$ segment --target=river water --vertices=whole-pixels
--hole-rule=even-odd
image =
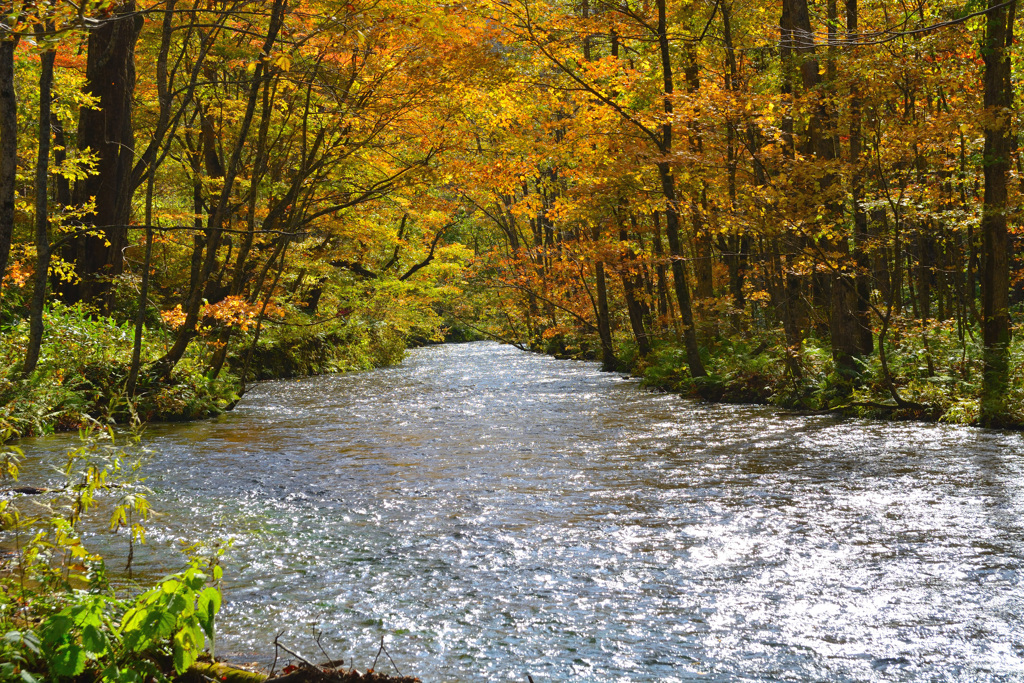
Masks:
[[[153,453],[146,469],[158,511],[137,566],[150,575],[179,567],[177,541],[230,540],[218,655],[251,660],[272,657],[274,637],[320,661],[315,632],[330,655],[368,668],[383,636],[400,671],[434,681],[596,681],[1024,681],[1024,439],[1017,435],[960,427],[783,415],[765,407],[709,405],[647,390],[592,363],[554,360],[490,342],[415,349],[399,367],[353,374],[254,385],[235,411],[210,422],[152,427],[144,440]],[[26,444],[34,461],[62,443],[44,439]],[[118,546],[108,535],[96,533],[92,547]]]

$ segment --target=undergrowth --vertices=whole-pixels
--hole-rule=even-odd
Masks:
[[[835,411],[856,416],[932,420],[961,424],[977,424],[982,363],[980,340],[956,329],[952,323],[932,322],[926,326],[910,320],[891,330],[887,342],[888,376],[876,351],[860,361],[853,377],[837,373],[827,341],[809,337],[797,350],[787,348],[781,331],[723,333],[701,350],[707,377],[693,378],[688,371],[685,352],[675,340],[660,341],[646,358],[636,359],[634,350],[625,354],[630,368],[647,386],[715,401],[759,403],[800,410]],[[1024,345],[1016,336],[1011,346],[1011,375],[1010,405],[1014,407],[1013,423],[1024,426]]]
[[[82,305],[67,306],[59,302],[51,302],[43,315],[46,332],[37,369],[27,378],[20,373],[28,336],[28,321],[16,318],[0,329],[0,432],[15,438],[77,429],[94,424],[125,424],[154,421],[186,421],[214,416],[233,406],[239,398],[242,371],[249,356],[247,381],[369,369],[402,361],[410,334],[426,339],[436,335],[436,329],[400,328],[392,324],[372,323],[355,316],[320,322],[293,310],[282,320],[269,320],[254,347],[254,329],[237,330],[231,337],[226,369],[212,376],[209,363],[217,348],[219,329],[206,327],[167,380],[148,373],[145,366],[161,357],[173,342],[173,332],[156,319],[147,327],[142,348],[142,367],[134,396],[129,396],[126,389],[134,332],[133,323],[112,316],[99,316]]]
[[[129,397],[126,392],[134,329],[131,324],[108,316],[97,316],[81,305],[68,306],[53,301],[44,313],[45,334],[39,362],[35,371],[25,378],[20,371],[28,336],[28,321],[21,319],[0,332],[0,417],[0,431],[17,437],[77,429],[93,423],[128,423],[139,420],[186,420],[216,415],[236,400],[237,381],[228,376],[212,378],[205,376],[201,348],[192,349],[178,365],[171,379],[159,381],[142,372],[135,397]],[[147,334],[142,355],[143,364],[156,360],[172,340],[169,335],[157,328]]]
[[[166,577],[147,590],[114,591],[107,577],[107,559],[89,551],[83,542],[83,527],[106,526],[127,536],[129,568],[135,545],[144,541],[144,522],[149,515],[148,492],[138,472],[143,454],[132,443],[116,444],[111,430],[83,433],[81,445],[69,449],[61,466],[61,483],[37,496],[8,496],[0,501],[0,544],[6,550],[0,561],[0,683],[38,683],[65,680],[123,683],[161,682],[187,671],[205,649],[213,650],[216,616],[221,605],[219,553],[189,557],[183,570]],[[17,481],[21,456],[19,449],[9,446],[0,451],[0,481]],[[102,502],[111,515],[100,520],[94,510]]]

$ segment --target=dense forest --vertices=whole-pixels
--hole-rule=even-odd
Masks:
[[[223,545],[187,545],[187,567],[144,592],[111,586],[103,558],[85,549],[90,508],[111,516],[101,525],[126,544],[129,581],[149,510],[140,453],[111,426],[209,417],[234,407],[249,381],[365,369],[399,363],[409,345],[486,338],[563,358],[596,359],[606,371],[631,372],[650,386],[714,401],[769,403],[806,412],[1017,427],[1024,425],[1023,348],[1013,318],[1024,306],[1024,265],[1018,240],[1024,161],[1015,67],[1016,0],[8,0],[0,10],[0,681],[170,681],[175,674],[227,680],[216,664],[199,663],[220,611]],[[832,480],[797,459],[782,462],[800,481],[762,477],[775,455],[687,461],[688,442],[658,445],[650,476],[697,482],[689,496],[657,499],[657,534],[613,538],[615,553],[657,556],[657,571],[634,581],[661,587],[669,562],[649,548],[733,539],[723,556],[755,555],[765,536],[802,539],[819,513],[821,544],[791,551],[813,573],[799,588],[803,613],[831,573],[871,566],[860,573],[880,578],[886,553],[922,559],[897,575],[898,615],[869,624],[895,643],[905,622],[931,639],[938,623],[968,623],[968,639],[1006,620],[991,650],[1003,657],[1017,618],[1013,603],[1015,556],[995,542],[1014,543],[1016,526],[970,526],[964,519],[1019,518],[992,445],[975,471],[944,469],[918,494],[922,523],[898,506],[918,463],[901,450],[839,460]],[[57,485],[8,487],[23,462],[17,437],[81,428],[86,440],[62,460]],[[755,512],[752,501],[784,488],[793,518],[776,526],[700,527],[698,515],[720,507]],[[963,608],[904,622],[914,590],[938,610],[950,605],[941,572],[956,571],[967,601],[983,600],[982,584],[1003,592],[989,621]],[[734,604],[745,614],[783,613],[777,587],[787,567],[775,556],[753,567],[722,564],[721,576],[753,578],[772,588],[771,600]],[[533,540],[575,551],[578,538],[608,535],[618,507],[597,507],[579,536],[548,536],[522,524]],[[589,458],[582,448],[541,471],[543,485],[511,487],[515,500],[543,500],[562,463]],[[429,495],[457,509],[463,480],[453,490],[396,501],[393,509],[426,506]],[[693,608],[701,624],[653,634],[650,641],[706,632],[707,601]],[[605,471],[645,470],[634,452],[600,465]],[[851,480],[882,486],[845,510]],[[764,653],[789,648],[776,637],[737,666],[771,662]],[[701,602],[715,589],[715,573],[703,564],[697,573]],[[631,516],[649,483],[604,498],[629,500]],[[856,650],[867,667],[911,661]],[[563,398],[560,416],[576,425],[579,396]],[[860,465],[900,461],[889,479]],[[598,562],[586,556],[579,572],[592,587]],[[999,495],[974,495],[976,481],[997,482]],[[839,581],[863,603],[855,570]],[[715,440],[715,427],[699,422],[697,445]],[[508,526],[481,535],[490,554]],[[930,554],[916,539],[931,539],[953,555]],[[476,445],[451,471],[476,467]],[[570,497],[549,504],[540,518],[568,508]],[[273,496],[245,481],[245,499]],[[524,621],[528,630],[549,632],[551,621]],[[601,571],[628,574],[613,556]],[[937,647],[930,639],[921,661],[930,666]]]
[[[733,0],[612,2],[323,0],[38,3],[19,0],[5,11],[0,28],[0,236],[3,426],[15,434],[75,427],[87,419],[189,418],[230,406],[248,379],[367,367],[395,362],[408,343],[483,336],[562,356],[597,358],[610,370],[632,370],[654,385],[715,399],[1007,426],[1021,424],[1023,386],[1010,316],[1024,298],[1014,232],[1023,174],[1013,73],[1015,2],[785,0],[771,4]]]

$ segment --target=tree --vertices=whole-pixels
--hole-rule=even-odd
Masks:
[[[1009,243],[1007,225],[1007,186],[1012,144],[1010,120],[1013,97],[1010,49],[1013,41],[1016,1],[1005,3],[998,0],[989,0],[982,53],[984,72],[985,139],[983,169],[984,173],[984,202],[981,221],[981,307],[984,363],[980,405],[982,423],[991,426],[1003,424],[1008,416],[1009,348],[1011,333],[1009,306]]]
[[[14,75],[14,56],[19,36],[9,34],[5,31],[0,31],[0,297],[2,297],[2,282],[7,269],[14,227],[15,211],[15,192],[18,136],[17,127],[17,100]]]
[[[22,373],[23,377],[28,377],[37,368],[44,332],[43,314],[45,305],[51,252],[50,233],[50,220],[48,208],[48,185],[51,139],[51,106],[55,52],[53,44],[47,45],[48,29],[53,28],[51,23],[40,25],[36,40],[44,47],[40,59],[37,155],[35,178],[35,238],[36,258],[33,291],[30,307],[30,331]]]
[[[86,92],[96,100],[95,107],[81,107],[78,128],[78,149],[94,152],[96,160],[95,171],[77,183],[74,192],[74,202],[82,206],[94,201],[94,211],[83,218],[79,234],[69,240],[63,250],[64,259],[75,265],[77,279],[58,283],[62,298],[69,302],[82,301],[94,304],[104,311],[110,308],[111,281],[123,270],[123,252],[128,243],[128,228],[133,187],[130,181],[135,159],[135,144],[133,110],[136,77],[134,56],[136,41],[143,21],[133,0],[120,0],[89,34],[87,43]]]

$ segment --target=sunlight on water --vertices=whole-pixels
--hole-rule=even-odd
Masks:
[[[1024,440],[1019,436],[966,428],[785,416],[763,407],[709,405],[643,390],[633,381],[598,372],[596,364],[555,360],[488,343],[415,349],[403,366],[380,371],[255,385],[235,412],[205,423],[152,427],[146,440],[154,455],[148,469],[162,516],[151,525],[148,551],[137,565],[150,574],[177,568],[176,540],[232,539],[218,654],[244,659],[269,659],[275,635],[317,659],[314,633],[322,632],[330,654],[368,667],[383,634],[401,671],[440,681],[577,680],[608,681],[1024,681],[1024,588],[1020,583],[1024,548]],[[26,443],[34,456],[59,447],[59,438]],[[119,549],[112,537],[99,533],[91,545]]]

